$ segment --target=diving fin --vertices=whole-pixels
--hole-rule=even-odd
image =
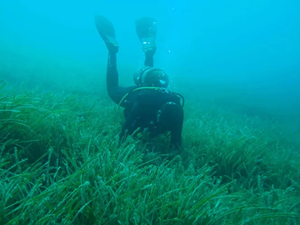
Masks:
[[[155,19],[150,17],[144,17],[139,19],[137,19],[135,24],[136,26],[136,31],[140,41],[142,44],[142,50],[145,52],[151,52],[151,51],[155,53],[156,49],[156,45],[155,42],[157,30],[156,23]]]
[[[98,32],[105,43],[110,53],[117,53],[119,48],[118,42],[117,42],[115,34],[115,31],[112,23],[106,18],[104,16],[96,15],[95,18],[95,24],[98,31]]]

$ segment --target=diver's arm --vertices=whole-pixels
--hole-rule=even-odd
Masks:
[[[175,148],[176,149],[180,149],[182,145],[182,133],[183,123],[184,115],[183,110],[181,107],[176,109],[178,110],[177,114],[176,119],[171,125],[171,138],[170,143],[171,141],[171,146]]]
[[[178,123],[181,123],[178,127],[172,130],[171,131],[171,146],[176,149],[180,149],[182,146],[182,123],[180,122]]]
[[[182,144],[182,130],[183,126],[184,114],[182,106],[180,105],[180,101],[174,98],[174,101],[172,101],[165,103],[161,109],[161,112],[159,117],[160,123],[164,124],[164,125],[171,133],[171,146],[176,149],[180,149]]]
[[[139,103],[137,102],[136,101],[133,105],[131,111],[130,109],[130,113],[126,116],[125,124],[124,122],[119,138],[120,142],[121,141],[125,139],[127,135],[132,135],[133,132],[138,128],[137,124],[140,119],[139,113],[141,112],[141,108],[139,107]]]

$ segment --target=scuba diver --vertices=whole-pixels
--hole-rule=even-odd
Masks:
[[[108,94],[113,101],[121,107],[124,107],[125,122],[120,133],[120,140],[124,140],[127,135],[147,136],[150,141],[159,135],[165,133],[170,132],[171,138],[170,142],[172,148],[180,149],[182,144],[182,130],[184,114],[183,111],[184,100],[182,95],[167,90],[169,83],[169,77],[162,69],[154,67],[153,57],[156,51],[156,46],[155,42],[157,29],[155,19],[147,17],[142,18],[136,21],[136,31],[142,46],[142,50],[145,54],[144,66],[138,72],[134,74],[134,78],[135,86],[125,87],[120,87],[118,83],[118,76],[116,55],[119,49],[118,43],[116,39],[114,27],[108,19],[102,16],[95,16],[95,25],[108,50],[108,59],[106,79]]]

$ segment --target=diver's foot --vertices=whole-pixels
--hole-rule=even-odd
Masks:
[[[119,47],[118,43],[116,39],[115,32],[114,28],[111,22],[106,18],[102,16],[98,15],[96,16],[95,17],[95,24],[98,31],[98,32],[105,43],[109,52],[112,53],[117,53],[119,48]]]
[[[142,51],[146,53],[144,54],[150,55],[154,55],[156,51],[156,48],[155,41],[151,39],[143,38],[142,40],[141,38],[142,46]]]
[[[143,18],[136,20],[136,31],[140,41],[142,44],[142,51],[146,53],[147,54],[152,54],[154,55],[156,51],[156,45],[155,43],[157,30],[155,18],[145,17]]]

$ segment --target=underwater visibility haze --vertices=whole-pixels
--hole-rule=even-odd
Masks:
[[[300,2],[295,0],[211,1],[182,0],[124,1],[74,1],[0,0],[0,224],[300,224],[300,6]],[[124,114],[107,95],[106,76],[108,52],[97,31],[94,19],[97,14],[109,19],[114,26],[119,47],[117,59],[120,86],[133,86],[133,75],[144,65],[144,55],[135,27],[135,21],[143,17],[154,17],[157,25],[156,50],[154,57],[155,67],[163,68],[170,78],[169,89],[181,94],[185,100],[181,151],[175,153],[168,150],[169,136],[158,137],[154,143],[145,143],[129,136],[122,145],[118,145],[118,136],[124,121]]]

